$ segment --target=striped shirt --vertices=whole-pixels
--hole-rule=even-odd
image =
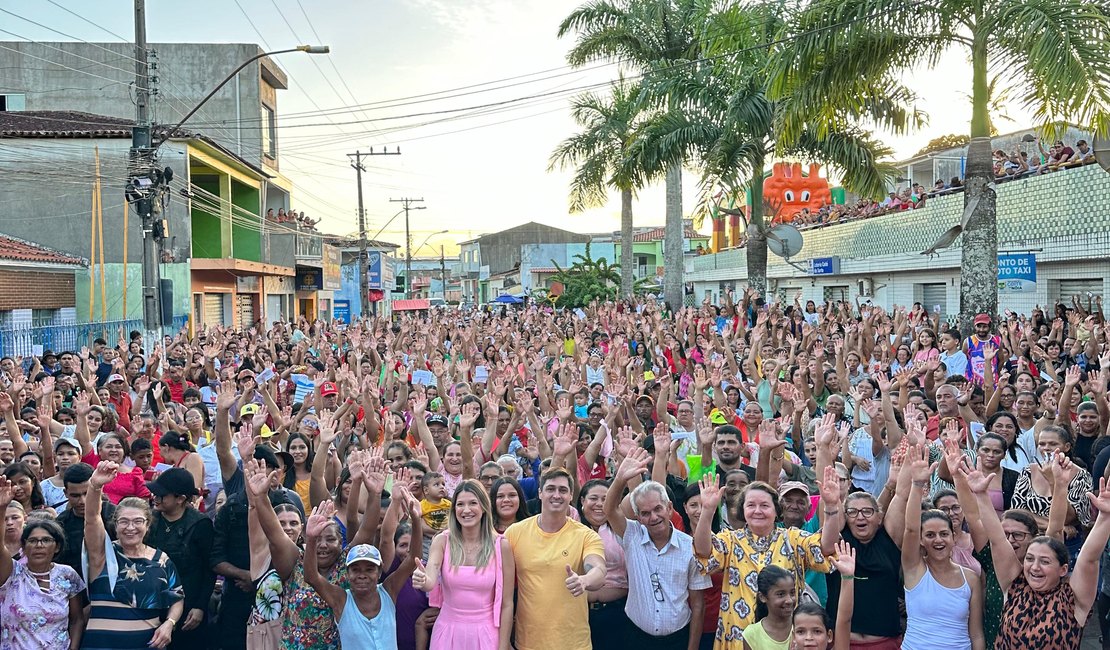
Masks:
[[[669,542],[659,550],[651,540],[647,528],[637,521],[627,520],[625,534],[618,539],[624,549],[629,588],[625,613],[639,629],[652,636],[667,636],[684,628],[692,620],[688,591],[693,590],[704,590],[711,587],[711,578],[699,571],[694,555],[691,536],[673,528]]]

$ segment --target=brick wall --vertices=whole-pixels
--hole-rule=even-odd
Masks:
[[[56,309],[75,306],[75,287],[74,274],[70,272],[47,272],[10,269],[0,269],[0,310],[29,309]]]

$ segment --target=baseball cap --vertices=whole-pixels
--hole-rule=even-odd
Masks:
[[[125,381],[124,377],[120,374],[116,373],[117,374],[112,374],[107,378],[107,383],[111,383],[119,381],[120,383]]]
[[[335,383],[329,381],[327,382],[323,382],[321,386],[321,396],[337,395],[339,391]]]
[[[711,413],[709,418],[712,424],[723,425],[728,423],[727,419],[723,413],[718,409],[714,409]]]
[[[256,445],[253,456],[257,460],[262,460],[270,469],[279,469],[278,461],[275,452],[266,445]]]
[[[990,316],[985,313],[979,313],[974,319],[973,324],[977,325],[980,324],[990,324],[991,320]]]
[[[146,482],[147,489],[156,496],[179,495],[189,497],[198,493],[193,476],[189,471],[183,468],[171,468],[162,473],[153,481]]]
[[[784,496],[791,491],[800,490],[809,498],[810,494],[809,488],[804,483],[797,481],[788,481],[781,484],[778,490],[780,498]]]
[[[256,403],[249,403],[243,405],[240,410],[240,417],[251,415],[253,416],[259,412],[261,407]]]
[[[361,544],[355,546],[350,549],[346,557],[346,563],[349,567],[353,563],[362,561],[369,562],[380,567],[382,563],[381,554],[377,548],[368,544]]]
[[[78,454],[84,455],[80,442],[73,438],[63,437],[56,438],[53,443],[53,448],[55,452],[63,445],[68,445],[77,450]]]
[[[449,422],[446,416],[438,414],[433,414],[427,417],[427,424],[430,425],[435,424],[439,424],[445,426],[449,426]]]
[[[238,380],[242,380],[246,378],[254,378],[255,376],[254,371],[248,368],[244,368],[238,372],[237,377]]]

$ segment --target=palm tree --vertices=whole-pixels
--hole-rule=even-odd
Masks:
[[[655,81],[656,91],[684,97],[681,111],[670,111],[645,131],[645,155],[670,155],[694,146],[703,166],[702,189],[698,212],[705,214],[714,195],[742,196],[745,184],[752,200],[746,241],[748,285],[762,293],[766,291],[767,250],[764,217],[776,207],[765,205],[762,193],[766,161],[776,156],[789,156],[824,163],[841,174],[845,186],[859,194],[873,196],[883,192],[896,169],[878,161],[891,152],[855,124],[864,121],[899,132],[920,123],[923,118],[910,107],[914,96],[889,77],[879,81],[885,95],[878,98],[871,88],[856,86],[830,88],[825,94],[803,97],[785,96],[774,102],[768,97],[768,55],[780,40],[791,10],[783,3],[757,5],[732,5],[707,16],[707,26],[702,33],[705,61]]]
[[[608,188],[613,187],[621,191],[621,207],[620,294],[623,299],[631,297],[633,290],[633,222],[632,203],[634,192],[639,186],[629,169],[631,163],[630,148],[641,120],[641,107],[637,99],[640,90],[622,80],[612,85],[608,98],[592,93],[581,94],[572,101],[572,113],[576,122],[582,127],[582,131],[562,141],[551,155],[549,169],[574,167],[576,171],[570,185],[570,212],[581,212],[590,207],[603,206],[608,200]]]
[[[590,0],[573,11],[561,24],[558,31],[560,37],[575,31],[578,38],[568,55],[568,61],[575,66],[598,60],[618,60],[643,74],[649,74],[653,77],[664,77],[698,59],[700,55],[697,32],[704,24],[704,18],[715,4],[714,0]],[[664,169],[642,170],[646,172],[665,172],[666,210],[664,248],[665,267],[664,284],[665,299],[672,309],[677,309],[682,305],[684,264],[683,255],[683,220],[681,186],[683,159],[679,156],[671,156]],[[645,93],[641,95],[645,103],[676,110],[682,98]]]
[[[1088,124],[1099,134],[1110,133],[1110,12],[1100,0],[982,0],[970,3],[959,0],[938,0],[926,3],[915,0],[817,0],[806,8],[793,26],[791,47],[783,49],[774,64],[776,83],[772,96],[813,93],[818,84],[840,81],[845,83],[905,72],[920,64],[934,65],[944,53],[956,49],[968,55],[972,72],[970,138],[965,171],[965,208],[962,225],[961,330],[967,327],[975,313],[997,314],[997,240],[996,199],[991,165],[989,67],[995,65],[1023,90],[1022,103],[1048,131],[1056,131],[1065,120]]]

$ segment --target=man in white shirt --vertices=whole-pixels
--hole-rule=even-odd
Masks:
[[[701,638],[704,616],[704,590],[711,587],[710,577],[698,571],[691,536],[675,529],[671,521],[673,509],[664,486],[654,481],[641,482],[629,496],[628,501],[636,520],[627,519],[621,497],[629,481],[641,479],[651,456],[643,448],[634,448],[622,463],[606,495],[605,510],[609,525],[624,550],[629,587],[625,611],[632,623],[626,647],[644,650],[683,650],[697,646]]]

